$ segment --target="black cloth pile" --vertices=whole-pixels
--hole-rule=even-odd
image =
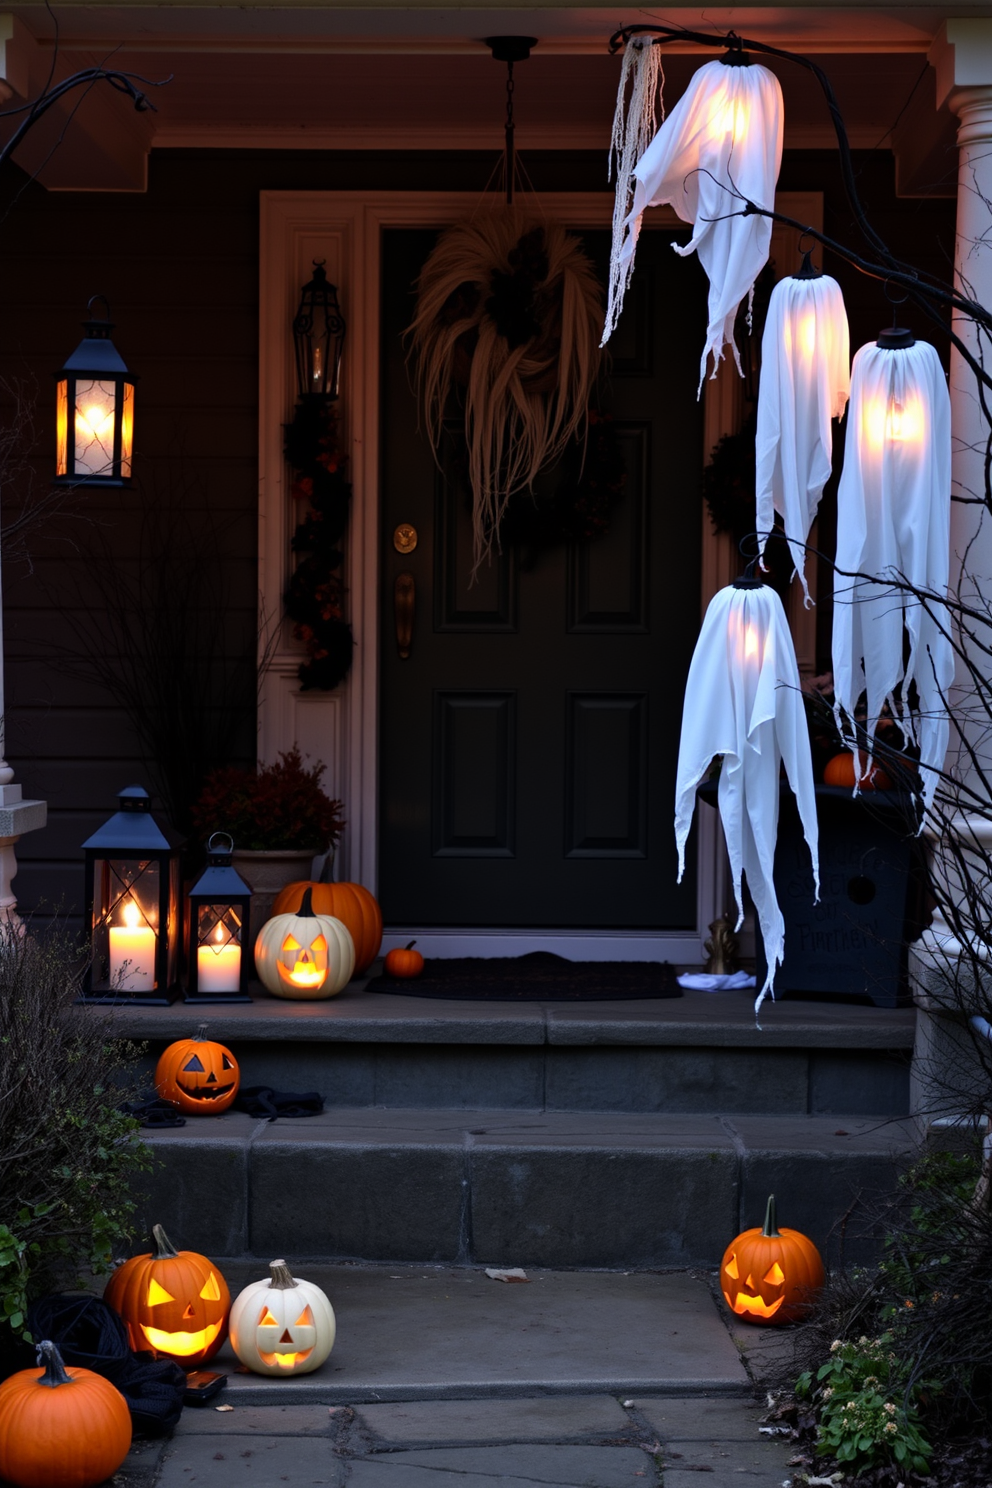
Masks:
[[[130,1350],[126,1326],[118,1314],[100,1298],[77,1295],[52,1295],[33,1302],[28,1311],[28,1326],[35,1339],[51,1339],[57,1346],[65,1363],[101,1374],[119,1390],[128,1405],[134,1431],[148,1435],[161,1435],[171,1431],[180,1418],[187,1381],[185,1371],[174,1361],[154,1358],[151,1353],[136,1353]]]

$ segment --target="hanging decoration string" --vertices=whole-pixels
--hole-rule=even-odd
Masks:
[[[513,206],[514,177],[515,173],[514,124],[513,99],[515,85],[513,75],[513,59],[508,59],[507,64],[505,140],[504,162],[506,203],[508,207]]]
[[[625,48],[608,157],[608,180],[612,179],[615,164],[617,182],[613,219],[613,240],[609,274],[608,303],[603,341],[608,340],[616,328],[634,266],[633,257],[622,264],[620,251],[624,224],[630,211],[635,167],[654,137],[658,124],[664,120],[663,86],[664,78],[660,50],[647,38],[636,38]]]

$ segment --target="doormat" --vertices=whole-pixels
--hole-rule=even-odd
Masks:
[[[493,958],[427,958],[423,973],[416,979],[397,979],[382,974],[369,981],[365,990],[418,997],[457,1000],[544,1001],[598,1001],[669,998],[682,997],[674,969],[669,962],[620,962],[572,961],[549,952],[540,951],[517,957]]]

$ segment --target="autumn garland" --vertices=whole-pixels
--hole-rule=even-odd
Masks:
[[[344,679],[352,663],[354,643],[352,629],[343,616],[342,552],[339,545],[346,526],[352,489],[344,474],[344,459],[338,448],[337,419],[332,403],[310,397],[299,400],[292,422],[286,426],[285,455],[295,474],[291,489],[292,497],[306,506],[292,538],[292,551],[302,556],[286,587],[285,602],[286,614],[294,623],[294,636],[304,644],[309,659],[301,664],[298,673],[302,689],[332,690]]]

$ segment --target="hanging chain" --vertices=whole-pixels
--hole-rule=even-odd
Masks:
[[[515,169],[514,148],[514,123],[513,98],[515,85],[513,75],[513,60],[507,60],[505,142],[505,163],[506,199],[507,205],[512,205]]]

